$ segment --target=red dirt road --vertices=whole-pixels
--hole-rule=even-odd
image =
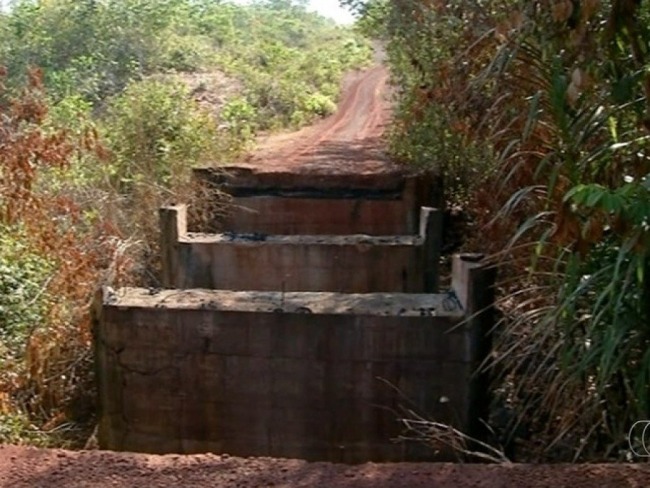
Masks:
[[[512,465],[508,466],[436,464],[370,464],[351,466],[278,459],[247,459],[210,455],[186,456],[156,456],[95,451],[77,452],[10,447],[0,447],[0,488],[95,488],[118,487],[128,488],[227,487],[253,488],[264,487],[287,488],[312,487],[337,488],[380,488],[421,487],[444,488],[501,488],[512,487],[523,488],[560,487],[585,488],[646,488],[650,483],[650,465]]]
[[[350,74],[344,83],[341,99],[336,113],[316,124],[296,132],[271,136],[259,141],[258,148],[249,155],[245,163],[236,165],[251,168],[258,172],[284,172],[317,174],[344,173],[372,173],[394,170],[395,166],[391,164],[385,154],[382,136],[390,117],[390,110],[388,72],[384,66],[376,66],[367,70]]]

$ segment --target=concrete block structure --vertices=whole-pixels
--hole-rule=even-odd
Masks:
[[[429,173],[412,173],[400,170],[376,174],[312,174],[256,171],[240,167],[224,167],[220,168],[194,168],[193,175],[195,180],[233,196],[233,206],[230,215],[219,223],[222,230],[240,233],[254,233],[288,235],[350,235],[355,234],[380,235],[408,235],[417,234],[420,223],[420,207],[442,208],[443,203],[441,178]]]
[[[458,257],[454,277],[456,295],[446,294],[271,292],[204,290],[157,290],[138,289],[106,290],[98,297],[94,327],[99,391],[102,410],[98,441],[104,449],[164,453],[216,452],[244,456],[269,456],[352,463],[375,461],[449,459],[450,452],[435,452],[421,445],[392,442],[401,432],[400,417],[407,409],[467,431],[478,412],[475,403],[482,398],[482,385],[471,376],[484,351],[485,313],[476,308],[490,298],[484,286],[491,272],[478,263]]]
[[[95,300],[93,327],[100,407],[99,446],[104,449],[160,453],[225,453],[242,456],[267,456],[350,463],[455,459],[449,450],[396,441],[405,426],[399,419],[411,412],[480,437],[489,402],[486,378],[475,371],[489,353],[494,273],[478,256],[455,256],[451,291],[438,293],[442,231],[441,186],[433,176],[396,171],[373,174],[311,174],[254,171],[245,167],[226,170],[195,170],[195,178],[233,197],[235,205],[230,217],[220,221],[221,234],[200,234],[187,231],[187,206],[174,205],[160,209],[163,289],[105,289]]]
[[[433,292],[437,290],[437,278],[442,229],[442,214],[438,209],[422,208],[418,233],[414,235],[371,236],[365,235],[279,235],[222,233],[218,234],[201,234],[187,232],[187,209],[184,204],[161,208],[161,247],[163,258],[164,285],[169,288],[197,288],[270,291],[331,291],[345,293],[393,292],[414,293]]]

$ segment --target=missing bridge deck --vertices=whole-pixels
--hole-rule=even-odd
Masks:
[[[182,204],[161,209],[161,246],[163,254],[164,287],[184,289],[191,288],[268,291],[274,290],[355,293],[389,292],[420,293],[437,291],[438,268],[441,239],[442,216],[438,209],[421,208],[418,232],[411,235],[382,235],[378,236],[363,234],[335,235],[281,235],[258,232],[228,232],[217,234],[190,233],[187,229],[187,207]]]

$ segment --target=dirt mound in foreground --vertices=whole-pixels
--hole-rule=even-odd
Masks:
[[[508,466],[444,464],[368,464],[352,466],[266,458],[244,459],[224,455],[162,456],[94,451],[74,452],[4,446],[0,448],[0,488],[46,488],[77,487],[81,488],[132,487],[162,488],[191,487],[238,487],[242,488],[265,487],[285,488],[308,487],[346,488],[429,487],[443,488],[500,487],[536,488],[540,487],[605,488],[647,487],[650,480],[650,465],[512,465]]]

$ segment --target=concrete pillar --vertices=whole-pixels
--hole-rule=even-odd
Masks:
[[[443,212],[445,208],[444,189],[444,181],[443,177],[433,170],[429,170],[421,174],[420,178],[418,178],[417,193],[418,202],[422,206],[428,206],[441,209]]]
[[[420,213],[420,218],[419,233],[424,239],[423,251],[424,253],[423,259],[424,267],[423,278],[424,276],[424,286],[423,291],[426,293],[437,293],[439,288],[439,274],[440,260],[443,237],[443,214],[438,208],[422,207]]]
[[[162,285],[166,288],[174,288],[179,287],[180,274],[182,270],[179,269],[180,259],[180,248],[179,239],[185,236],[187,232],[187,205],[181,204],[163,207],[159,210],[160,226],[160,240],[162,267]]]
[[[454,256],[452,267],[452,287],[465,311],[466,319],[464,325],[467,336],[467,354],[471,360],[474,373],[470,379],[470,392],[468,428],[468,434],[477,439],[485,440],[488,435],[486,424],[489,416],[490,394],[490,385],[491,379],[487,371],[481,367],[490,354],[492,345],[491,336],[495,323],[495,312],[494,307],[495,299],[496,267],[486,262],[483,254],[461,254]]]
[[[411,234],[417,231],[418,220],[421,216],[420,210],[424,203],[419,200],[418,195],[418,190],[420,175],[407,175],[404,180],[404,184],[402,192],[402,199],[407,220],[407,228]]]
[[[402,196],[407,217],[409,229],[417,230],[417,224],[420,217],[420,211],[421,207],[432,207],[444,211],[445,206],[443,182],[443,178],[432,170],[410,175],[405,177]]]

